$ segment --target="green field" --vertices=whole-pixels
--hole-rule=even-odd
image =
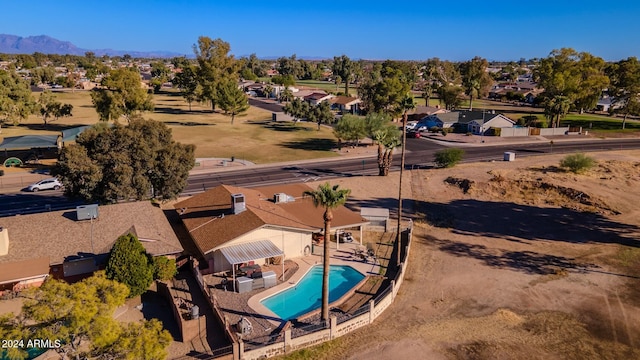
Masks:
[[[145,118],[165,122],[172,130],[175,141],[196,145],[196,157],[213,157],[246,159],[258,163],[298,160],[337,156],[332,150],[336,145],[336,140],[330,129],[323,127],[317,132],[317,124],[305,123],[270,123],[271,112],[252,107],[243,116],[237,116],[233,125],[230,124],[230,118],[219,112],[211,112],[210,108],[199,104],[192,104],[192,112],[182,97],[172,91],[154,95],[155,112],[143,114]],[[49,124],[46,129],[40,116],[33,115],[17,126],[3,127],[0,138],[20,135],[57,134],[62,130],[75,126],[96,124],[99,120],[87,91],[58,93],[58,101],[73,104],[73,117],[60,119]]]

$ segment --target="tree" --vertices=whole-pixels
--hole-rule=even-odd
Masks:
[[[129,289],[123,284],[107,279],[102,270],[93,276],[76,283],[70,284],[52,279],[47,280],[40,288],[34,288],[27,291],[22,313],[29,326],[14,322],[14,331],[22,331],[28,334],[25,338],[60,339],[60,355],[65,358],[144,359],[164,359],[166,355],[165,349],[170,344],[171,336],[157,320],[146,321],[122,325],[113,318],[114,310],[125,302]],[[2,319],[0,319],[0,332],[2,332]]]
[[[557,95],[547,100],[544,104],[545,110],[545,115],[551,122],[553,127],[559,127],[560,123],[560,119],[566,115],[569,111],[571,103],[569,96]]]
[[[414,109],[416,105],[413,97],[411,93],[407,93],[399,105],[400,109],[403,111],[402,132],[402,141],[401,162],[399,182],[398,209],[398,217],[396,238],[397,256],[397,264],[399,265],[401,261],[401,250],[400,246],[401,242],[401,233],[402,207],[402,203],[403,199],[402,194],[402,183],[405,164],[406,138],[406,130],[408,114],[408,111]]]
[[[316,191],[305,191],[303,195],[311,197],[315,207],[321,207],[325,209],[323,216],[324,224],[324,234],[325,238],[323,246],[323,270],[322,293],[322,307],[321,312],[322,320],[327,324],[329,320],[329,265],[330,261],[329,250],[329,246],[331,222],[333,218],[332,210],[340,206],[345,204],[350,193],[350,189],[339,189],[339,185],[330,186],[329,182],[319,185]]]
[[[168,81],[169,77],[170,71],[166,66],[164,62],[161,61],[151,62],[151,82],[150,82],[154,89],[154,92],[157,93],[159,92],[163,84]]]
[[[173,84],[181,90],[182,94],[189,106],[189,111],[192,111],[192,102],[198,99],[201,89],[199,86],[196,67],[184,58],[174,59],[174,66],[181,69],[176,73],[173,80]]]
[[[63,104],[57,101],[55,95],[51,91],[45,90],[40,95],[38,102],[45,126],[47,125],[47,119],[52,117],[56,120],[61,117],[72,116],[73,105],[69,104]]]
[[[283,108],[283,112],[293,117],[296,122],[301,119],[307,117],[309,113],[309,103],[304,101],[299,98],[297,98],[292,101],[286,104]]]
[[[153,264],[154,274],[152,278],[162,280],[169,280],[173,278],[177,274],[177,270],[176,263],[175,259],[170,259],[164,256],[158,256],[153,258]]]
[[[349,141],[356,141],[356,146],[359,144],[360,140],[366,137],[366,131],[365,122],[364,118],[352,115],[345,115],[339,119],[334,127],[333,133],[340,141],[344,140]]]
[[[438,92],[439,99],[440,103],[444,103],[446,110],[453,110],[459,107],[461,102],[461,98],[460,97],[463,92],[463,88],[459,86],[455,85],[444,85],[439,88],[437,92]]]
[[[299,79],[303,73],[302,68],[300,63],[297,59],[295,54],[288,58],[286,57],[281,57],[277,59],[276,64],[276,68],[279,74],[284,77],[289,77],[295,81],[295,79]]]
[[[142,86],[141,79],[138,71],[134,68],[120,68],[111,71],[107,77],[103,78],[102,83],[102,88],[96,88],[91,93],[92,101],[102,121],[116,120],[121,116],[125,116],[127,120],[131,120],[132,116],[143,111],[152,111],[154,107],[152,96]]]
[[[391,166],[394,149],[401,144],[401,139],[402,133],[394,124],[387,124],[387,125],[375,131],[372,138],[378,145],[378,155],[377,160],[379,171],[379,176],[387,176]]]
[[[243,113],[249,109],[249,105],[247,95],[240,89],[235,81],[227,80],[218,84],[218,104],[225,114],[231,116],[231,124],[233,124],[236,115]]]
[[[309,121],[318,123],[318,132],[322,124],[332,124],[335,120],[335,116],[331,109],[329,104],[326,100],[316,105],[308,107],[308,112],[306,117]]]
[[[163,199],[173,199],[186,187],[189,170],[193,168],[195,162],[193,145],[183,145],[172,140],[171,130],[163,123],[135,118],[126,126],[118,125],[111,127],[96,127],[87,130],[77,138],[76,144],[64,147],[54,171],[60,178],[65,187],[65,192],[68,196],[79,197],[87,201],[106,203],[126,199],[145,199],[152,197]]]
[[[344,92],[345,96],[349,96],[349,85],[353,78],[353,70],[354,66],[350,58],[345,55],[341,55],[340,57],[333,57],[333,64],[332,71],[336,79],[336,86],[340,85],[337,80],[338,76],[342,82],[343,82],[345,86],[345,90]]]
[[[228,55],[231,49],[229,43],[224,41],[220,38],[213,40],[208,37],[202,36],[198,40],[198,45],[193,45],[193,49],[198,63],[198,80],[202,90],[201,95],[202,100],[206,100],[211,102],[212,110],[215,110],[218,99],[218,89],[220,84],[228,80],[237,82],[238,78],[239,64],[236,60],[233,55]]]
[[[269,85],[271,84],[266,84],[263,89],[263,93],[265,97],[265,98],[269,99],[270,98],[271,94],[274,90],[273,86]]]
[[[21,120],[25,119],[36,111],[37,107],[36,102],[31,93],[30,88],[28,83],[20,78],[15,72],[8,72],[0,69],[0,126],[6,123],[18,124]]]
[[[146,251],[136,236],[131,234],[119,236],[110,252],[105,271],[107,278],[126,285],[129,289],[128,297],[134,297],[146,292],[153,280],[154,270],[151,260]]]
[[[487,91],[492,82],[490,75],[486,71],[488,67],[488,60],[476,56],[470,61],[462,63],[460,67],[460,71],[462,76],[462,82],[465,92],[469,96],[470,104],[470,110],[472,110],[472,103],[474,95],[477,97],[483,96]]]
[[[609,91],[614,100],[610,111],[614,113],[618,113],[623,115],[622,129],[625,128],[628,115],[640,115],[640,63],[636,57],[630,57],[610,65],[607,69],[607,73],[611,83]]]

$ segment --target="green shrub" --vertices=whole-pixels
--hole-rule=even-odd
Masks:
[[[448,133],[444,130],[442,130],[441,133],[443,136],[447,136]]]
[[[130,289],[129,297],[134,297],[143,293],[148,289],[153,280],[154,269],[150,259],[141,243],[136,236],[132,234],[128,234],[119,237],[110,252],[105,271],[108,279],[117,281],[126,285]]]
[[[461,161],[464,153],[463,149],[453,148],[448,148],[439,151],[435,153],[435,157],[434,161],[438,167],[452,167]]]
[[[594,159],[581,153],[577,153],[564,157],[560,162],[560,166],[569,170],[574,173],[582,173],[588,170],[593,167],[597,163]]]
[[[159,256],[154,258],[153,262],[154,264],[154,279],[165,280],[169,280],[173,278],[177,274],[177,270],[176,263],[175,259],[169,259],[164,256]]]

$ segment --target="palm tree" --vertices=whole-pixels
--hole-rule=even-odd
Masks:
[[[399,265],[401,260],[401,256],[400,252],[401,248],[400,244],[401,242],[401,236],[402,206],[402,183],[405,164],[406,136],[406,131],[408,111],[414,109],[416,105],[413,96],[409,93],[407,93],[399,105],[403,111],[402,132],[402,139],[401,162],[399,182],[398,209],[397,234],[396,233],[397,264]]]
[[[324,221],[324,235],[325,237],[323,247],[323,270],[322,293],[322,319],[327,325],[329,318],[329,250],[330,228],[333,217],[332,210],[345,203],[351,190],[349,189],[339,189],[339,185],[331,186],[328,182],[318,186],[317,191],[305,191],[303,196],[311,196],[315,207],[323,207],[325,210],[323,217]]]
[[[268,84],[264,86],[263,91],[265,98],[269,99],[272,92],[273,92],[274,88],[269,84]]]

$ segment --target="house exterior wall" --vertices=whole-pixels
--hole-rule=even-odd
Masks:
[[[219,249],[229,246],[258,241],[261,240],[270,240],[275,246],[284,251],[285,258],[292,258],[304,256],[305,247],[311,247],[312,238],[310,233],[303,232],[299,232],[292,230],[265,227],[255,230],[224,244],[205,256],[209,261],[209,265],[213,264],[213,273],[231,270],[231,266],[221,253]],[[260,265],[265,263],[265,258],[260,259],[254,259],[255,263]]]

